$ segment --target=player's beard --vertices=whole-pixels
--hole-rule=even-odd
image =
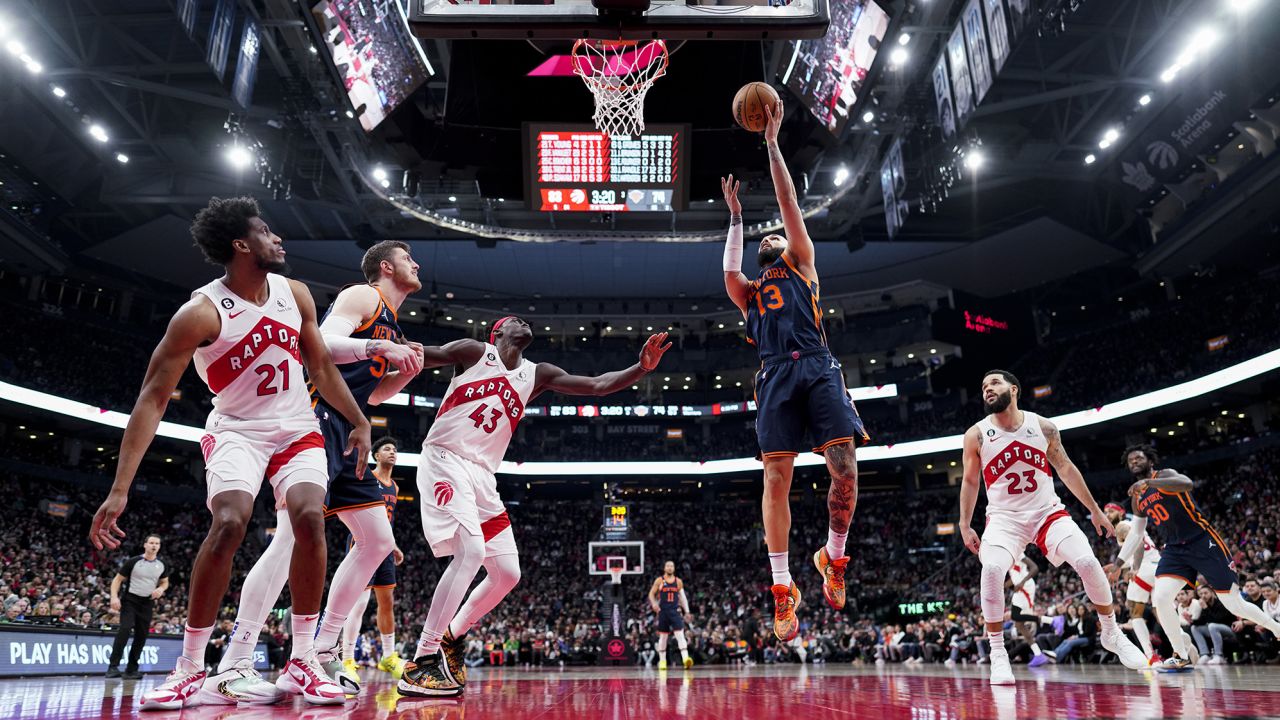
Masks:
[[[260,257],[255,258],[258,268],[264,271],[283,275],[287,275],[292,271],[286,260],[271,260]]]
[[[785,248],[769,246],[767,249],[761,250],[758,254],[758,262],[760,268],[764,268],[774,263],[783,253]]]
[[[996,398],[991,402],[984,401],[984,409],[989,414],[993,414],[1002,412],[1010,406],[1011,402],[1011,391],[1007,391],[1001,394],[997,394]]]
[[[414,293],[422,288],[422,283],[418,276],[406,268],[402,273],[398,273],[396,280],[397,285],[402,288],[407,289],[409,293]]]

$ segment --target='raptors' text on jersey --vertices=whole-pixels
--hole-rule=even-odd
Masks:
[[[1053,480],[1048,459],[1048,442],[1041,429],[1038,415],[1024,411],[1024,423],[1011,432],[994,426],[989,415],[977,424],[981,438],[980,456],[983,481],[988,493],[987,515],[1005,514],[1020,520],[1030,520],[1065,510],[1053,487]]]
[[[508,447],[516,427],[533,392],[536,381],[536,364],[524,358],[515,369],[507,369],[494,346],[486,343],[480,361],[452,379],[446,392],[444,400],[424,441],[424,446],[437,446],[478,464],[492,472],[496,472]]]
[[[209,298],[219,313],[221,328],[217,339],[209,345],[195,349],[194,360],[196,371],[214,395],[213,403],[216,413],[240,419],[286,418],[311,413],[300,355],[299,333],[303,321],[287,278],[276,274],[267,274],[269,296],[262,306],[248,302],[234,293],[220,279],[194,291]]]

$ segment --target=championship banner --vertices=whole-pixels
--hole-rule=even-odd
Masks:
[[[964,30],[972,73],[975,94],[973,103],[975,106],[981,102],[992,85],[992,74],[990,62],[990,55],[983,26],[982,9],[979,0],[969,0],[961,16],[961,25]]]
[[[973,89],[971,82],[970,72],[962,26],[958,25],[946,44],[946,53],[951,73],[951,86],[955,104],[957,128],[963,127],[964,123],[974,110]]]
[[[1004,14],[1004,0],[983,0],[986,16],[994,74],[998,74],[1002,68],[1010,53],[1010,37]]]
[[[1031,0],[1008,0],[1009,20],[1009,33],[1011,40],[1020,40],[1032,29],[1030,23],[1032,16]]]
[[[194,38],[196,25],[200,10],[200,0],[177,0],[175,10],[179,18],[181,25],[189,38]]]
[[[258,67],[261,41],[259,24],[253,18],[247,18],[244,26],[231,92],[233,98],[242,108],[247,108],[251,105]]]
[[[901,223],[898,215],[896,198],[894,193],[892,172],[886,159],[880,170],[881,186],[887,236],[891,241],[897,234]]]
[[[235,0],[217,0],[210,29],[209,42],[206,55],[206,59],[220,82],[224,78],[232,39],[236,9]]]
[[[106,672],[114,639],[114,632],[85,629],[67,630],[20,624],[0,624],[0,677],[32,675],[100,675]],[[169,672],[182,654],[182,635],[152,635],[147,638],[138,667],[143,672]],[[270,670],[265,643],[257,643],[253,656],[255,669]]]
[[[938,115],[938,122],[942,132],[944,140],[953,137],[956,132],[956,125],[952,101],[951,87],[948,78],[946,53],[944,52],[939,58],[933,70],[933,79]]]

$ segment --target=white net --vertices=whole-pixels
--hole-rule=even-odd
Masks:
[[[572,56],[574,71],[593,93],[595,104],[593,120],[598,130],[607,134],[635,136],[644,131],[643,107],[645,96],[655,80],[665,74],[669,55],[664,41],[654,40],[641,44],[635,41],[608,41],[578,40],[574,46]]]

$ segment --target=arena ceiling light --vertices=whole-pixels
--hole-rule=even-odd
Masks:
[[[119,163],[123,164],[127,164],[130,159],[126,154],[122,153],[116,153],[115,158]]]
[[[237,144],[230,147],[227,151],[225,156],[228,162],[237,170],[242,170],[246,168],[254,161],[254,157],[251,151],[240,145]]]
[[[1137,102],[1140,106],[1144,107],[1150,104],[1152,100],[1150,93],[1142,95]]]
[[[105,129],[100,124],[93,124],[88,128],[88,132],[97,142],[105,143],[109,141],[109,137]]]
[[[868,110],[862,116],[862,121],[865,123],[870,123],[875,119],[875,115],[872,111]]]
[[[963,162],[964,166],[972,170],[976,170],[980,168],[984,165],[986,160],[984,154],[977,150],[973,150],[966,154]]]
[[[909,53],[904,46],[894,47],[889,56],[890,63],[892,67],[900,67],[905,64],[909,57]]]
[[[849,172],[847,165],[842,164],[837,169],[834,178],[834,184],[837,186],[841,186],[848,180]]]
[[[898,44],[904,46],[908,44],[911,39],[911,35],[906,32],[902,32],[898,38]]]
[[[1093,164],[1096,160],[1096,154],[1090,153],[1084,158],[1084,162],[1087,166]]]
[[[61,99],[66,97],[67,93],[62,87],[55,85],[51,88],[52,95]]]

